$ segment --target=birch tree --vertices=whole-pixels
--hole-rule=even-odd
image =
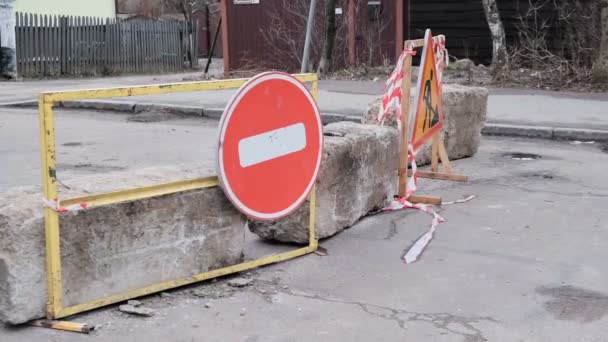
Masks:
[[[495,80],[506,80],[509,76],[509,59],[507,51],[506,36],[503,24],[501,20],[496,0],[482,0],[482,2],[491,34],[493,45],[492,74]]]
[[[599,56],[594,66],[592,71],[592,75],[593,81],[597,82],[608,83],[608,0],[600,0],[601,14],[601,40]]]

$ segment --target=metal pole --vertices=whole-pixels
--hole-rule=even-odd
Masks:
[[[316,4],[317,0],[311,0],[310,8],[309,13],[307,27],[305,42],[301,68],[301,72],[303,73],[307,72],[308,63],[310,47],[311,42],[312,38],[312,34],[314,25],[314,20]]]
[[[207,74],[209,70],[209,69],[215,49],[221,27],[222,19],[220,18],[218,22],[218,24],[214,38],[211,49],[208,53],[208,58],[205,69],[205,74]]]

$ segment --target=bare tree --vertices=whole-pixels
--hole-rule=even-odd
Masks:
[[[308,17],[309,0],[281,0],[279,4],[271,9],[267,14],[269,18],[269,24],[259,28],[260,34],[269,48],[269,52],[266,59],[262,60],[250,61],[254,64],[261,67],[283,68],[287,66],[292,66],[301,65],[302,59],[302,53],[305,42],[305,36]],[[325,21],[321,20],[315,20],[312,35],[312,41],[309,61],[316,61],[321,55],[323,42]],[[314,70],[312,62],[307,70]],[[325,12],[318,9],[318,11]]]
[[[324,74],[328,72],[331,66],[333,52],[337,28],[336,25],[335,0],[327,0],[326,7],[326,17],[325,40],[324,47],[321,58],[319,64],[317,72]]]
[[[371,15],[370,20],[367,20],[364,30],[365,45],[367,49],[367,66],[371,67],[376,59],[375,57],[379,56],[383,65],[387,64],[387,57],[383,53],[383,36],[392,22],[385,16],[383,17],[381,11],[374,11]]]
[[[482,0],[483,5],[486,17],[491,33],[493,45],[492,74],[495,80],[506,80],[509,76],[509,59],[507,49],[506,36],[503,24],[501,20],[499,11],[496,0]]]
[[[608,0],[600,0],[601,12],[601,40],[599,56],[593,68],[592,75],[593,81],[597,82],[608,83]]]

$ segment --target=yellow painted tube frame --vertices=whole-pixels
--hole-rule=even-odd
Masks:
[[[152,285],[84,303],[67,307],[63,307],[63,285],[60,242],[60,231],[59,214],[46,206],[44,210],[45,226],[45,239],[48,298],[47,315],[48,319],[59,319],[123,301],[186,285],[291,259],[314,252],[318,249],[318,242],[315,231],[316,190],[314,187],[310,195],[309,230],[309,243],[306,247],[190,276]],[[229,80],[209,81],[100,89],[94,89],[75,91],[49,92],[41,94],[39,98],[41,155],[42,167],[42,179],[44,198],[48,201],[58,200],[54,119],[53,105],[61,101],[66,101],[161,94],[210,90],[235,89],[243,85],[248,79]],[[217,177],[210,177],[176,182],[59,201],[59,205],[63,207],[86,202],[89,208],[137,200],[187,191],[218,186]],[[293,76],[305,83],[312,83],[311,90],[316,101],[318,94],[318,78],[316,74],[298,74]]]

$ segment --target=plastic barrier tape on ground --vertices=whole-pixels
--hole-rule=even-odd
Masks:
[[[57,199],[51,200],[47,200],[43,198],[43,202],[45,206],[56,212],[60,214],[64,214],[70,212],[75,212],[87,209],[88,208],[88,204],[84,203],[72,205],[65,207],[61,207],[60,205],[60,201]]]

